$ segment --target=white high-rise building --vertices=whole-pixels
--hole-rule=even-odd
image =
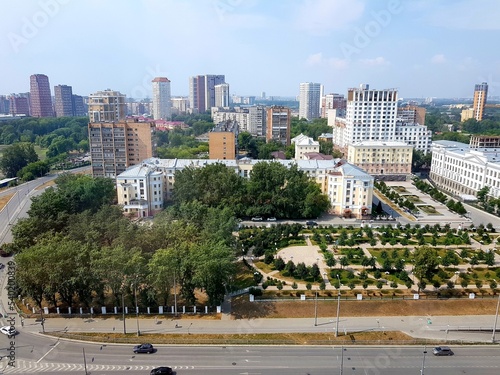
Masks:
[[[171,97],[170,80],[165,77],[157,77],[152,80],[153,88],[153,115],[154,119],[162,119],[167,120],[171,119],[172,109]]]
[[[299,118],[304,118],[309,121],[316,118],[320,118],[321,94],[321,84],[317,83],[312,83],[300,83],[299,108]]]
[[[229,88],[229,84],[225,83],[221,84],[219,84],[214,86],[215,94],[215,107],[229,107],[230,103]]]
[[[368,84],[364,84],[357,88],[352,88],[348,90],[346,113],[345,118],[336,118],[333,131],[334,135],[334,142],[338,147],[347,151],[347,146],[352,143],[366,141],[388,141],[395,140],[397,112],[397,89],[374,90],[370,90]]]

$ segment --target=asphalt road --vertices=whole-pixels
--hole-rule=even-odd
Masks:
[[[132,345],[98,345],[55,340],[28,335],[25,344],[19,334],[18,339],[21,344],[16,349],[16,368],[7,367],[4,373],[46,373],[50,374],[73,373],[85,374],[83,351],[85,351],[88,372],[93,375],[116,374],[148,374],[153,367],[165,365],[172,367],[179,374],[303,374],[318,375],[339,373],[343,361],[343,374],[419,374],[424,357],[424,347],[344,347],[342,357],[342,348],[338,346],[316,347],[279,347],[243,346],[234,347],[212,346],[202,347],[184,346],[160,346],[155,354],[132,354]],[[446,357],[435,357],[431,354],[432,348],[428,348],[425,357],[425,374],[441,375],[456,374],[496,374],[500,373],[500,347],[479,347],[453,347],[456,356]],[[3,350],[5,339],[0,341]]]

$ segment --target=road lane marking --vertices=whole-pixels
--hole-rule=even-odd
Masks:
[[[60,341],[58,341],[52,348],[48,350],[48,352],[39,359],[36,363],[38,363],[44,359],[47,355],[59,345]]]

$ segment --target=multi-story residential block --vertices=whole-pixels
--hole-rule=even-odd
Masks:
[[[429,153],[431,151],[432,137],[432,132],[426,128],[427,126],[416,123],[408,123],[400,121],[397,121],[396,125],[395,134],[393,141],[398,142],[403,142],[409,145],[413,146],[414,149],[421,151],[425,154]]]
[[[53,112],[51,92],[50,87],[49,80],[47,76],[43,74],[35,74],[30,76],[30,104],[31,108],[30,110],[31,116],[36,117],[53,117]]]
[[[85,98],[82,96],[73,94],[72,97],[74,112],[74,116],[79,117],[89,116],[88,115],[88,110],[87,105],[85,102]]]
[[[319,153],[320,147],[319,142],[301,133],[300,135],[291,139],[291,143],[295,145],[295,155],[294,160],[307,160],[308,158],[305,154],[312,153]]]
[[[229,88],[229,84],[225,83],[223,83],[214,86],[215,99],[215,107],[229,107],[230,103]]]
[[[304,118],[309,121],[320,117],[319,113],[320,109],[321,99],[321,84],[308,82],[308,83],[300,83],[299,106],[299,118]]]
[[[89,95],[88,102],[88,110],[90,121],[91,123],[98,122],[118,122],[124,120],[127,114],[126,96],[117,91],[108,89],[103,91],[99,91],[93,94]]]
[[[138,164],[143,160],[153,156],[152,133],[155,127],[154,123],[125,122],[93,123],[88,124],[90,152],[92,165],[92,173],[94,177],[110,177],[114,178],[124,171],[130,166]]]
[[[73,96],[72,91],[72,87],[67,85],[59,85],[55,86],[54,85],[55,105],[54,103],[56,117],[70,117],[74,116],[75,111],[74,110]]]
[[[260,136],[265,136],[266,132],[266,122],[267,124],[266,115],[266,110],[264,106],[253,106],[248,108],[249,115],[249,119],[247,127],[247,131],[253,135]]]
[[[425,120],[426,110],[424,107],[420,107],[412,105],[406,105],[408,106],[398,107],[397,112],[398,121],[406,123],[425,125]]]
[[[475,196],[480,189],[486,186],[490,187],[489,196],[496,198],[500,198],[500,148],[475,148],[463,143],[451,141],[434,141],[432,147],[432,159],[430,173],[431,180],[440,188],[453,195],[467,199],[467,196]]]
[[[477,121],[481,121],[483,119],[485,104],[486,106],[488,91],[488,85],[485,81],[483,83],[475,85],[473,107],[474,117]]]
[[[161,119],[166,120],[170,120],[172,113],[171,106],[172,108],[171,97],[170,80],[165,77],[157,77],[152,80],[153,98],[152,102],[153,110],[153,118],[157,120]]]
[[[189,99],[186,97],[173,97],[172,99],[171,97],[172,109],[172,113],[179,114],[183,114],[187,113],[189,106]]]
[[[411,173],[411,167],[413,146],[406,144],[408,143],[389,141],[385,142],[375,141],[364,141],[348,145],[348,162],[357,166],[369,174],[379,176],[388,175],[392,176],[397,175],[407,175]]]
[[[500,150],[500,136],[484,135],[471,135],[470,142],[469,140],[469,145],[471,149],[479,149],[483,148],[490,149],[496,149]]]
[[[20,115],[25,116],[29,116],[30,114],[29,101],[27,97],[24,97],[15,95],[11,95],[10,98],[9,104],[10,104],[9,112],[11,115],[18,116]]]
[[[339,94],[335,93],[331,93],[326,95],[322,97],[321,102],[321,112],[320,114],[322,118],[327,118],[328,112],[330,110],[336,109],[339,117],[344,117],[345,115],[346,106],[347,102],[344,95]]]
[[[239,128],[236,122],[227,120],[229,121],[222,122],[216,125],[209,133],[209,155],[210,159],[220,159],[224,160],[229,159],[235,159],[238,152],[238,146],[237,141],[239,132]]]
[[[230,120],[238,123],[240,132],[248,132],[256,136],[264,136],[266,133],[266,111],[264,106],[253,106],[251,107],[236,107],[232,108],[212,107],[211,110],[211,116],[214,123],[218,123]]]
[[[197,75],[189,78],[189,98],[190,108],[193,112],[202,113],[215,106],[215,86],[221,84],[225,83],[225,75]]]
[[[232,160],[202,159],[163,159],[151,158],[135,166],[129,168],[116,178],[118,203],[123,206],[125,212],[140,216],[146,216],[165,205],[165,202],[172,199],[175,180],[175,173],[188,167],[193,168],[201,168],[209,164],[222,163],[242,177],[249,178],[254,165],[260,162],[272,162],[268,160],[252,160],[248,159]],[[337,160],[273,160],[287,167],[294,165],[318,183],[322,191],[329,198],[333,214],[358,217],[360,218],[370,214],[372,205],[373,187],[373,177],[358,168],[343,161]],[[157,176],[161,172],[163,194],[159,195],[160,183]],[[146,193],[146,186],[150,186],[150,192]],[[140,191],[142,185],[144,192]]]
[[[282,106],[273,106],[267,109],[266,126],[266,139],[268,142],[272,140],[282,143],[286,145],[290,145],[290,135],[291,117],[291,113],[290,108]]]
[[[10,113],[10,101],[8,97],[4,95],[0,95],[0,114],[2,114],[6,115]]]
[[[343,131],[344,136],[338,138],[343,142],[337,146],[346,151],[348,145],[356,142],[367,141],[386,141],[393,140],[395,136],[397,112],[397,89],[378,90],[370,89],[369,85],[365,84],[357,88],[352,88],[348,90],[346,113],[346,117],[344,119],[337,117],[337,122],[336,126]],[[334,142],[336,142],[337,137],[334,137]]]

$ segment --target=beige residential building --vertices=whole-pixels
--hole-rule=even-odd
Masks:
[[[314,141],[314,139],[304,135],[301,133],[299,136],[295,137],[290,142],[295,145],[295,155],[294,160],[304,160],[308,159],[306,154],[311,153],[319,153],[320,149],[320,145],[318,141]]]
[[[403,142],[393,142],[365,141],[352,144],[348,146],[348,162],[357,166],[371,175],[406,175],[411,173],[412,157],[413,146],[407,144]]]
[[[470,108],[471,109],[462,109],[461,114],[461,122],[463,122],[469,119],[475,118],[474,117],[474,109]]]
[[[88,96],[88,110],[90,121],[91,123],[104,122],[116,122],[124,120],[127,114],[126,96],[117,91],[107,89],[109,90],[99,91]]]
[[[220,159],[224,160],[229,159],[236,159],[237,152],[238,124],[237,122],[232,121],[228,121],[222,122],[216,125],[209,133],[209,155],[210,159]]]
[[[488,85],[485,81],[483,83],[475,85],[474,96],[473,109],[474,113],[474,117],[477,121],[481,121],[483,119],[485,104],[486,106],[488,91]]]
[[[153,157],[152,134],[155,127],[154,123],[136,122],[125,122],[95,123],[88,123],[89,142],[92,165],[92,173],[94,177],[110,177],[114,178],[131,166],[141,163],[141,161]]]
[[[402,107],[398,107],[397,112],[397,116],[400,121],[407,123],[425,125],[425,121],[426,109],[423,107],[409,105]]]

